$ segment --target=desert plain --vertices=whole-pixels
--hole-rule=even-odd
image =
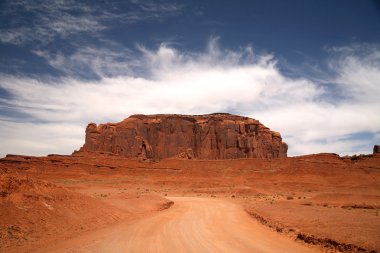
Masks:
[[[114,152],[82,150],[71,155],[53,154],[41,157],[17,155],[8,155],[0,160],[0,252],[204,252],[380,252],[380,153],[342,157],[338,155],[326,153],[292,157],[263,157],[224,159],[199,159],[187,155],[157,159],[148,159],[140,157],[126,157]],[[146,148],[146,143],[138,142]]]

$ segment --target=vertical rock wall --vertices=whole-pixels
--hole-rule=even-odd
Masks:
[[[157,160],[170,157],[177,157],[203,159],[217,159],[256,158],[275,158],[287,156],[287,145],[283,142],[280,134],[270,130],[258,121],[253,119],[230,114],[218,113],[219,114],[199,115],[194,116],[186,115],[134,115],[116,124],[110,123],[98,125],[92,123],[87,126],[85,143],[80,151],[96,151],[109,152],[128,157],[139,157],[145,159],[153,159]]]

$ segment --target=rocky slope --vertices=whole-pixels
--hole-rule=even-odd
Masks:
[[[190,116],[191,115],[133,115],[118,123],[110,123],[97,125],[91,122],[87,127],[85,144],[80,151],[89,151],[108,152],[127,157],[138,157],[144,159],[152,159],[157,160],[165,158],[174,157],[205,159],[267,158],[287,157],[287,145],[283,142],[280,134],[271,130],[256,120],[246,117],[222,113],[215,114]]]

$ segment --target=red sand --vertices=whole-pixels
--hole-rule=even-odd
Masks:
[[[380,155],[365,156],[358,159],[342,158],[329,154],[314,155],[292,158],[268,159],[249,159],[205,161],[168,159],[157,162],[146,162],[97,153],[82,154],[74,156],[57,156],[39,157],[9,156],[0,160],[0,252],[51,252],[68,249],[78,252],[90,252],[99,245],[122,252],[126,251],[125,241],[130,242],[131,248],[143,252],[172,252],[177,249],[183,252],[303,252],[310,251],[380,252]],[[188,220],[192,220],[201,228],[197,237],[195,229]],[[184,234],[173,240],[175,232],[182,227]],[[261,232],[266,239],[254,240]],[[191,239],[197,242],[197,247],[190,243]],[[148,220],[155,224],[149,229]],[[239,249],[232,245],[242,245]],[[219,211],[212,207],[218,205]]]

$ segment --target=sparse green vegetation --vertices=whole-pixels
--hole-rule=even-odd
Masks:
[[[100,198],[98,197],[103,198],[105,198],[109,196],[110,194],[111,193],[106,194],[100,193],[101,194],[97,193],[92,194],[94,195],[94,197]]]
[[[11,226],[5,227],[5,229],[7,233],[8,238],[16,238],[20,237],[17,235],[21,233],[21,231],[20,227],[16,226],[17,225],[13,225]]]

